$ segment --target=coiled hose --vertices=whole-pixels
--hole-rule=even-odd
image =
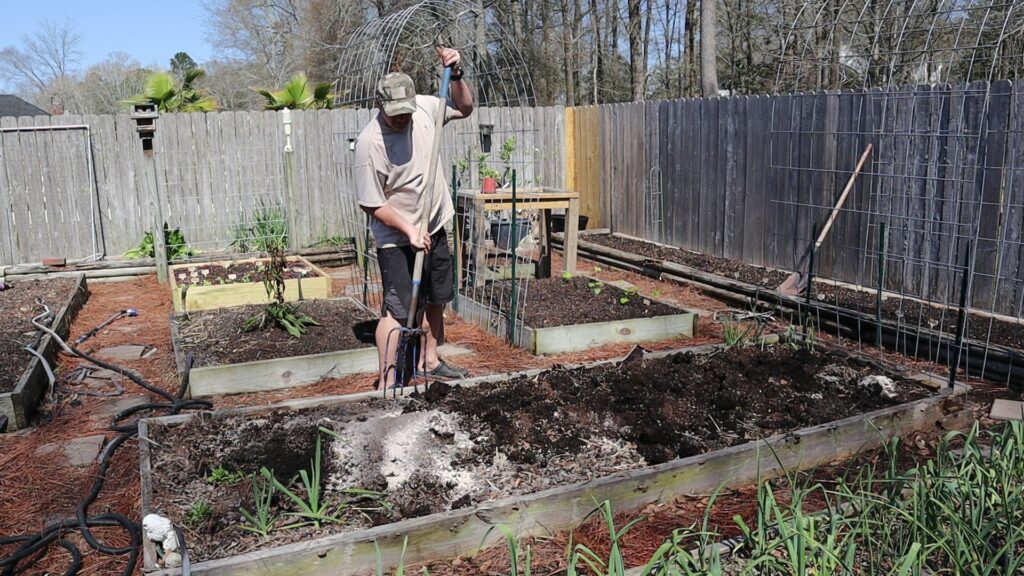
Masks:
[[[70,553],[72,560],[64,575],[75,576],[82,567],[82,554],[74,544],[61,537],[67,532],[76,529],[93,549],[108,555],[128,555],[128,561],[122,573],[125,576],[130,576],[137,565],[142,536],[140,526],[124,515],[111,513],[90,517],[88,511],[101,492],[114,454],[122,444],[138,434],[138,423],[118,424],[130,416],[147,410],[165,410],[172,415],[186,409],[212,409],[212,403],[201,400],[186,400],[184,396],[187,390],[194,357],[191,352],[187,355],[184,375],[176,395],[169,393],[148,383],[140,374],[100,360],[68,344],[52,330],[38,321],[50,315],[49,309],[41,303],[46,312],[33,319],[32,324],[42,333],[49,334],[69,356],[81,358],[97,366],[122,374],[141,387],[163,398],[167,402],[148,403],[131,407],[115,415],[109,429],[119,433],[106,447],[100,457],[99,471],[87,496],[76,508],[76,517],[50,525],[37,534],[0,538],[0,547],[20,544],[12,555],[0,558],[1,576],[13,576],[28,569],[39,558],[37,554],[55,542]],[[91,533],[91,527],[122,527],[130,535],[130,545],[125,547],[112,547],[101,542]]]

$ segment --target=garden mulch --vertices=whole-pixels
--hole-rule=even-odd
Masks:
[[[400,402],[377,400],[294,413],[275,413],[250,417],[196,418],[181,426],[152,429],[155,509],[184,524],[189,509],[200,499],[213,503],[213,516],[189,526],[195,559],[203,560],[322,536],[331,533],[450,510],[484,501],[589,480],[615,472],[664,462],[924,397],[929,393],[915,383],[900,384],[898,398],[884,398],[875,390],[857,385],[863,375],[881,373],[877,368],[839,352],[816,352],[779,346],[730,350],[710,355],[679,353],[659,359],[631,358],[622,363],[583,370],[556,368],[537,377],[520,377],[468,389],[439,383]],[[347,517],[345,525],[277,531],[265,542],[240,529],[239,506],[252,507],[248,484],[227,490],[207,478],[215,467],[252,475],[265,465],[286,482],[313,459],[318,426],[328,426],[345,438],[341,443],[324,436],[325,485],[331,498],[338,498],[346,487],[381,491],[389,508],[363,517]]]
[[[52,278],[45,279],[12,282],[7,289],[0,291],[0,356],[3,368],[0,372],[0,392],[10,392],[16,385],[33,358],[23,347],[33,345],[36,339],[37,329],[31,324],[31,320],[43,311],[37,301],[43,301],[56,316],[76,291],[77,280],[73,278]]]
[[[312,318],[317,324],[308,327],[308,332],[301,338],[292,337],[284,330],[274,325],[246,332],[243,327],[249,320],[262,314],[265,306],[257,305],[223,308],[178,315],[180,341],[183,354],[194,352],[194,367],[229,364],[355,349],[374,345],[365,336],[367,323],[372,322],[373,316],[349,300],[333,300],[317,299],[298,302],[298,314]]]
[[[523,313],[523,323],[533,328],[542,328],[672,315],[685,312],[638,294],[627,292],[614,286],[577,277],[565,278],[533,279],[517,283],[518,298],[526,301],[516,307]],[[466,289],[467,297],[492,308],[511,309],[512,281],[497,281],[483,287],[470,287]]]
[[[653,259],[660,259],[695,268],[724,277],[771,289],[777,288],[787,277],[788,273],[745,264],[737,261],[654,244],[644,241],[606,234],[586,235],[586,241]],[[907,298],[890,298],[883,299],[882,317],[911,329],[918,327],[952,334],[956,332],[957,311],[931,305]],[[975,340],[1024,350],[1024,322],[1015,323],[972,313],[968,326],[968,337]],[[873,314],[876,310],[876,294],[816,281],[814,296],[818,303]]]

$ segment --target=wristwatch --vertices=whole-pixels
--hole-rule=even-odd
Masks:
[[[451,81],[461,81],[463,78],[464,72],[460,65],[457,69],[453,68],[450,78]]]

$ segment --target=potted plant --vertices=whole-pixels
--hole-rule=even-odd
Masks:
[[[502,176],[498,171],[486,164],[487,158],[487,154],[481,154],[478,159],[479,165],[478,170],[481,182],[481,193],[495,193],[498,187],[498,179]]]

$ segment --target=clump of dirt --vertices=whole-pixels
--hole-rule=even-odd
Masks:
[[[424,399],[427,405],[462,414],[482,428],[493,432],[492,443],[515,462],[531,463],[554,454],[577,449],[589,436],[609,435],[632,443],[649,464],[660,463],[832,420],[925,396],[927,392],[916,384],[902,385],[893,400],[870,392],[856,385],[861,377],[880,372],[837,352],[813,353],[805,349],[776,346],[765,350],[736,348],[710,355],[682,353],[660,358],[636,359],[615,365],[590,369],[554,369],[536,377],[522,377],[495,385],[462,390],[457,394],[445,394],[443,387],[435,386]]]
[[[267,268],[265,262],[236,262],[225,265],[221,264],[196,264],[187,268],[175,271],[175,280],[178,285],[199,286],[224,285],[238,283],[263,282],[267,275]],[[315,269],[296,263],[289,263],[284,272],[285,279],[309,278],[318,275]]]
[[[8,287],[0,292],[0,356],[3,368],[0,372],[0,392],[10,392],[20,379],[33,358],[23,347],[34,344],[37,330],[31,323],[32,319],[43,311],[37,300],[46,304],[54,315],[58,314],[74,293],[77,281],[72,278],[50,278],[46,279],[11,282]]]
[[[300,314],[313,318],[318,324],[309,327],[307,333],[299,338],[292,337],[286,331],[272,325],[258,331],[246,332],[243,328],[248,320],[262,313],[264,306],[254,305],[208,310],[179,315],[176,319],[183,354],[195,352],[194,367],[236,363],[355,349],[370,346],[355,329],[373,319],[373,315],[349,300],[326,300],[318,299],[298,302]]]
[[[537,279],[517,283],[517,308],[525,325],[535,328],[539,328],[662,316],[679,314],[683,311],[650,299],[634,292],[628,292],[608,284],[576,277]],[[466,289],[467,297],[495,309],[511,310],[512,281],[495,281],[483,287],[470,287]]]

